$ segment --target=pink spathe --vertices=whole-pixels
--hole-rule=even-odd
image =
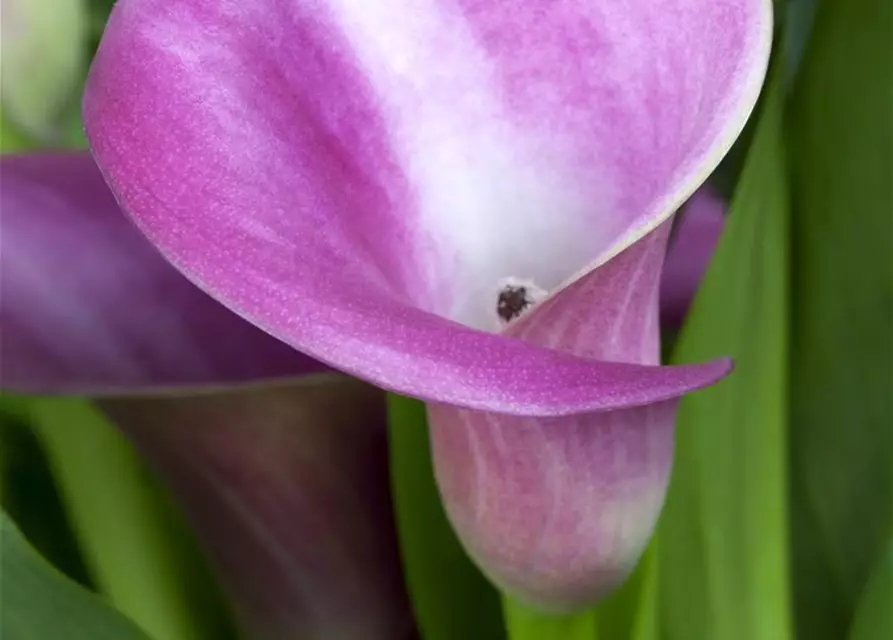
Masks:
[[[583,606],[606,593],[628,575],[648,541],[663,501],[673,454],[673,422],[678,401],[674,399],[629,409],[547,418],[511,417],[441,405],[431,405],[432,441],[437,477],[448,513],[472,556],[487,558],[484,568],[493,579],[520,598],[559,611]],[[509,326],[508,333],[525,341],[606,361],[660,362],[658,316],[659,275],[669,227],[666,223],[589,276],[573,283],[567,293],[543,302],[540,309]]]

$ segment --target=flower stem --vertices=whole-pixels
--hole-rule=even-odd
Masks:
[[[503,611],[507,627],[509,640],[596,640],[597,636],[596,613],[594,609],[588,609],[578,613],[566,615],[560,615],[542,613],[520,603],[508,596],[503,596]]]

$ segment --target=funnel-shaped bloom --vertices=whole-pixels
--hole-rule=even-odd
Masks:
[[[529,0],[287,0],[121,0],[115,8],[88,83],[84,115],[94,154],[119,201],[146,235],[183,274],[233,311],[303,353],[364,380],[429,402],[436,469],[446,507],[466,547],[495,581],[525,599],[558,609],[578,606],[605,592],[629,571],[646,541],[661,505],[672,455],[674,407],[679,396],[714,382],[729,370],[726,362],[672,368],[658,366],[658,284],[671,215],[707,176],[738,135],[756,99],[767,64],[772,6],[768,0]]]
[[[90,155],[7,157],[0,159],[0,295],[0,379],[4,388],[21,392],[72,393],[103,396],[99,405],[136,446],[173,494],[209,556],[245,636],[253,640],[403,640],[412,637],[413,622],[403,588],[389,498],[383,393],[365,384],[334,373],[252,327],[194,287],[158,255],[120,211]],[[256,384],[273,377],[280,379],[275,387]]]

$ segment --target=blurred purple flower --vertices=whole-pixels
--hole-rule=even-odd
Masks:
[[[682,326],[703,274],[707,269],[725,225],[725,203],[717,197],[709,187],[704,187],[691,198],[683,210],[670,241],[667,256],[661,278],[661,325],[666,328],[675,329]]]
[[[243,321],[196,288],[160,257],[123,215],[89,154],[5,157],[0,160],[0,207],[3,213],[0,240],[0,379],[6,389],[90,395],[134,444],[173,492],[216,568],[246,638],[254,640],[318,639],[397,640],[413,638],[413,619],[404,592],[389,492],[383,392],[333,371],[289,348]],[[276,384],[260,384],[275,377]]]

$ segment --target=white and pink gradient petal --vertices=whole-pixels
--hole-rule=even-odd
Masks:
[[[664,224],[718,162],[742,128],[755,102],[767,62],[771,31],[771,3],[767,0],[579,0],[511,2],[496,0],[256,0],[121,0],[115,8],[88,83],[84,112],[92,150],[123,207],[160,251],[193,282],[239,314],[309,356],[388,389],[431,401],[518,415],[563,415],[625,408],[666,400],[711,383],[729,370],[726,362],[683,368],[601,361],[482,331],[492,314],[494,287],[505,278],[530,278],[560,299],[572,284]]]

